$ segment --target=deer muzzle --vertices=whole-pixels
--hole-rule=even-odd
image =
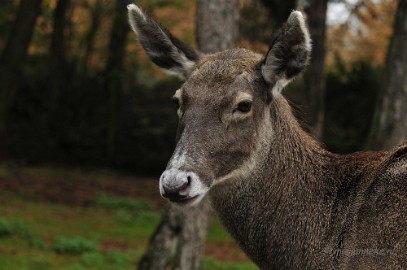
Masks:
[[[204,186],[199,176],[195,173],[191,171],[185,171],[178,169],[171,168],[164,171],[160,178],[160,192],[163,197],[169,200],[174,203],[181,205],[192,205],[198,203],[204,196],[207,192],[208,188]]]

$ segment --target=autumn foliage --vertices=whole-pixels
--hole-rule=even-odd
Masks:
[[[173,146],[173,135],[176,129],[175,109],[171,103],[172,92],[181,82],[166,75],[151,64],[134,36],[124,32],[124,50],[120,53],[111,50],[113,25],[115,16],[126,16],[126,9],[117,11],[117,3],[126,4],[132,2],[122,0],[112,1],[102,0],[66,1],[67,7],[62,18],[54,16],[57,6],[62,0],[42,0],[40,13],[36,20],[26,59],[20,68],[12,87],[16,90],[11,101],[0,153],[1,157],[20,159],[26,162],[53,162],[89,164],[93,166],[107,166],[132,170],[148,174],[159,172],[164,166]],[[345,24],[329,26],[326,40],[328,72],[335,71],[328,81],[334,85],[347,85],[357,79],[348,77],[354,63],[362,59],[375,70],[384,64],[397,1],[393,0],[372,1],[368,0],[354,6],[349,20]],[[177,36],[191,45],[195,45],[195,1],[172,0],[139,1],[140,6],[149,14],[157,18]],[[259,0],[241,0],[240,45],[264,53],[268,48],[275,25],[270,12]],[[22,0],[8,0],[0,2],[0,54],[13,34],[12,29]],[[55,32],[56,19],[64,22],[62,59],[55,60],[50,48]],[[330,142],[328,146],[340,151],[358,150],[364,147],[358,143],[341,150],[342,143],[340,135],[338,141]],[[301,82],[301,78],[286,92],[292,96],[301,96],[296,90]],[[122,61],[113,61],[115,66],[107,68],[109,56],[112,60],[123,55]],[[326,106],[330,109],[339,106],[333,98],[333,103]],[[378,83],[369,80],[370,85],[378,87]],[[329,111],[330,119],[335,119],[335,114]],[[352,129],[353,125],[346,122],[347,127]],[[333,97],[342,90],[336,89]],[[144,155],[139,161],[134,157]],[[327,129],[334,127],[327,122]],[[373,80],[379,81],[378,74]],[[359,72],[363,77],[366,72]],[[341,92],[347,95],[346,89]],[[367,122],[371,119],[359,120]]]

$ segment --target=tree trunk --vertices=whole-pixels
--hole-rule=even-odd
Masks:
[[[183,270],[196,270],[200,269],[201,262],[208,230],[209,229],[211,208],[208,200],[204,199],[200,204],[192,208],[180,209],[176,207],[169,207],[163,217],[162,221],[150,240],[149,248],[139,263],[139,270],[164,270],[171,260],[173,251],[175,253],[175,257],[172,269]],[[239,19],[239,0],[231,0],[227,1],[219,0],[197,0],[196,24],[197,40],[199,50],[205,53],[212,53],[234,47],[238,41],[239,29],[238,31]],[[175,250],[170,250],[176,245]]]
[[[202,0],[197,0],[196,25],[197,42],[199,50],[205,53],[212,53],[235,47],[239,37],[239,22],[240,14],[239,1],[235,0],[230,0],[226,1],[222,0],[212,0],[208,1]]]
[[[140,261],[137,270],[165,270],[167,266],[172,264],[172,269],[181,270],[196,270],[200,269],[201,262],[204,250],[206,238],[210,223],[211,206],[208,200],[204,199],[203,201],[194,207],[183,209],[171,206],[167,208],[158,227],[150,239],[150,243],[146,252]]]
[[[40,13],[42,0],[22,0],[20,4],[14,24],[9,38],[1,57],[1,64],[6,66],[14,68],[20,68],[26,57],[27,53],[28,47],[30,43],[34,28],[36,19]]]
[[[12,103],[19,84],[21,67],[27,55],[29,46],[34,28],[36,19],[40,13],[42,0],[22,0],[20,3],[16,18],[14,22],[12,30],[0,59],[0,79],[2,86],[0,89],[0,137],[4,136],[6,120],[9,107]]]
[[[122,86],[121,77],[127,35],[129,30],[127,17],[123,15],[123,12],[131,1],[129,0],[116,0],[114,18],[110,37],[110,41],[108,51],[108,57],[105,70],[106,76],[106,85],[108,92],[109,100],[108,109],[108,126],[106,142],[107,161],[110,165],[113,161],[115,152],[115,146],[117,127],[117,113],[119,92]]]
[[[175,211],[168,208],[164,214],[160,223],[153,235],[151,236],[149,245],[147,251],[140,261],[138,266],[138,270],[147,270],[158,269],[156,270],[164,269],[175,251],[173,247],[174,247],[174,241],[179,235],[181,231],[181,225],[183,222],[183,216],[181,211]]]
[[[200,204],[195,207],[184,210],[183,214],[183,224],[181,232],[179,235],[176,253],[174,269],[179,270],[196,270],[200,269],[201,261],[204,254],[204,249],[211,218],[211,206],[208,199],[206,197]],[[172,209],[176,211],[181,211],[178,209]]]
[[[65,61],[65,42],[64,33],[66,21],[66,13],[69,6],[71,0],[58,0],[56,8],[54,14],[54,22],[53,33],[50,47],[51,55],[54,61],[60,65],[64,65]]]
[[[47,81],[49,89],[51,90],[49,98],[48,96],[50,109],[56,113],[57,113],[60,96],[64,89],[69,85],[70,75],[67,68],[67,64],[65,54],[66,48],[65,44],[66,38],[65,36],[67,20],[67,12],[70,6],[71,0],[58,0],[53,16],[53,31],[51,39],[49,59],[48,64],[50,69],[49,73],[50,77]]]
[[[376,108],[375,116],[373,120],[368,147],[372,149],[386,149],[403,142],[407,140],[407,59],[407,1],[400,0],[398,6],[395,18],[393,35],[389,47],[387,56],[385,84],[384,88]]]
[[[94,5],[94,8],[91,10],[92,14],[91,13],[92,18],[90,27],[86,35],[85,41],[86,47],[84,59],[83,63],[85,68],[85,73],[87,73],[90,64],[90,60],[92,52],[94,48],[94,44],[97,31],[100,25],[103,5],[100,0],[97,0]]]
[[[306,118],[312,134],[317,138],[321,138],[322,134],[324,115],[325,82],[325,44],[326,22],[327,0],[302,1],[300,0],[297,3],[302,5],[307,16],[312,42],[312,47],[311,62],[304,74],[304,83],[306,94],[306,100],[308,109]]]

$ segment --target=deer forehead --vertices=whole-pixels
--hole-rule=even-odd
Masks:
[[[250,99],[253,94],[253,90],[252,83],[259,75],[257,67],[261,59],[261,56],[248,50],[242,49],[234,49],[202,57],[189,78],[182,87],[180,91],[177,91],[176,96],[194,100],[206,100],[213,102],[225,100],[240,100],[245,97]]]
[[[231,49],[225,51],[208,55],[202,57],[196,65],[195,69],[192,73],[191,79],[195,79],[199,80],[201,79],[208,80],[208,78],[215,78],[211,81],[217,81],[221,83],[232,79],[238,75],[244,72],[250,73],[254,73],[257,65],[261,60],[262,56],[249,50],[245,49]]]

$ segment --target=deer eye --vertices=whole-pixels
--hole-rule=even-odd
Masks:
[[[239,101],[237,108],[237,110],[243,113],[246,113],[250,111],[252,106],[252,101],[250,100],[244,100],[240,102]]]

